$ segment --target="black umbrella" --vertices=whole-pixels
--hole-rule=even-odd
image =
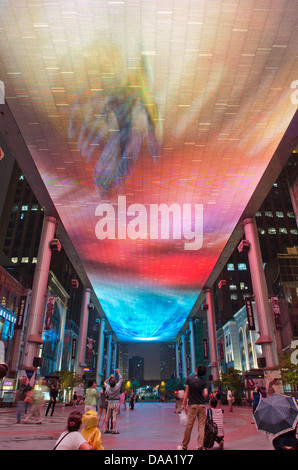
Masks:
[[[295,429],[298,422],[298,407],[294,398],[276,393],[269,397],[261,400],[253,416],[257,429],[261,431],[265,431],[276,436],[291,430]]]

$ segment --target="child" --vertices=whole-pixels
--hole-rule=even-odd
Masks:
[[[214,397],[210,400],[210,401],[212,416],[212,418],[215,424],[217,424],[218,429],[218,433],[216,437],[215,436],[215,440],[219,445],[219,449],[222,450],[224,449],[224,431],[223,416],[222,409],[217,409],[218,400]]]
[[[82,429],[81,433],[88,443],[96,449],[94,450],[104,450],[104,449],[101,444],[102,439],[100,430],[97,427],[97,414],[96,412],[92,410],[88,410],[82,417],[82,423],[85,427]]]

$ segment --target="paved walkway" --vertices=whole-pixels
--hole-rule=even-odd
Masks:
[[[120,435],[102,434],[102,443],[106,451],[129,450],[145,450],[150,451],[154,450],[177,451],[177,446],[181,443],[184,431],[184,426],[180,425],[178,415],[174,413],[175,403],[142,403],[136,403],[134,411],[121,409],[121,413],[117,422],[117,428]],[[14,424],[16,413],[15,409],[0,409],[0,450],[51,450],[60,434],[64,430],[68,416],[73,408],[62,405],[57,405],[53,417],[44,417],[43,424]],[[225,450],[273,450],[272,441],[266,434],[258,432],[252,421],[252,413],[251,408],[243,407],[234,407],[233,413],[229,412],[227,407],[223,407],[224,411],[225,437]],[[188,450],[194,451],[196,447],[197,428],[195,426]],[[218,451],[218,443],[211,451]],[[80,411],[84,412],[83,407],[77,407]]]

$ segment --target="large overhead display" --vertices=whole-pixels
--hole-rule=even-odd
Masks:
[[[298,77],[297,56],[297,1],[271,0],[146,0],[140,1],[72,0],[3,0],[0,4],[0,80],[5,84],[5,96],[41,176],[111,325],[120,341],[169,341],[174,339],[183,325],[271,159],[297,108],[291,97]]]

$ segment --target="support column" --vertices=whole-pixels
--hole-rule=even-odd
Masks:
[[[115,371],[118,367],[117,366],[117,344],[118,344],[115,340],[114,343],[114,349],[113,356],[114,370],[113,372],[115,376]]]
[[[100,376],[104,376],[102,369],[103,361],[104,341],[105,320],[105,319],[106,318],[101,318],[100,323],[99,340],[98,345],[99,343],[98,349],[97,364],[96,377]]]
[[[186,362],[185,345],[185,336],[182,332],[181,335],[181,347],[182,365],[182,377],[185,378],[187,377],[187,367]]]
[[[50,246],[50,242],[54,237],[57,220],[53,217],[47,216],[44,219],[38,253],[37,263],[35,269],[30,305],[28,315],[27,329],[25,341],[25,351],[23,368],[28,370],[33,369],[33,363],[34,357],[39,357],[40,346],[43,342],[41,336],[43,328],[44,312],[45,298],[47,290],[48,277],[52,252]]]
[[[208,324],[209,344],[210,358],[211,360],[209,365],[211,368],[211,373],[213,377],[213,381],[217,380],[219,379],[218,362],[217,356],[216,337],[215,317],[214,312],[214,306],[213,295],[211,289],[206,289],[206,293],[208,308],[208,318],[207,316]]]
[[[243,222],[245,237],[250,243],[248,254],[248,257],[255,300],[260,336],[256,343],[261,345],[264,357],[266,358],[266,368],[277,369],[278,367],[278,357],[274,337],[273,320],[268,298],[268,291],[264,272],[263,268],[263,264],[255,219],[253,218],[247,218]]]
[[[176,341],[176,377],[177,379],[180,378],[179,367],[179,341]]]
[[[190,343],[191,361],[191,372],[194,373],[196,372],[196,364],[195,351],[194,332],[194,325],[193,320],[191,317],[189,320],[190,339]]]
[[[87,333],[89,313],[89,310],[88,306],[90,302],[90,289],[86,288],[83,295],[81,312],[80,325],[79,339],[78,350],[78,365],[77,370],[79,375],[82,375],[85,367],[86,367],[85,360],[86,347]]]
[[[112,331],[108,332],[108,338],[107,355],[107,378],[110,376],[111,372],[111,360],[112,338],[113,333],[111,332]]]

